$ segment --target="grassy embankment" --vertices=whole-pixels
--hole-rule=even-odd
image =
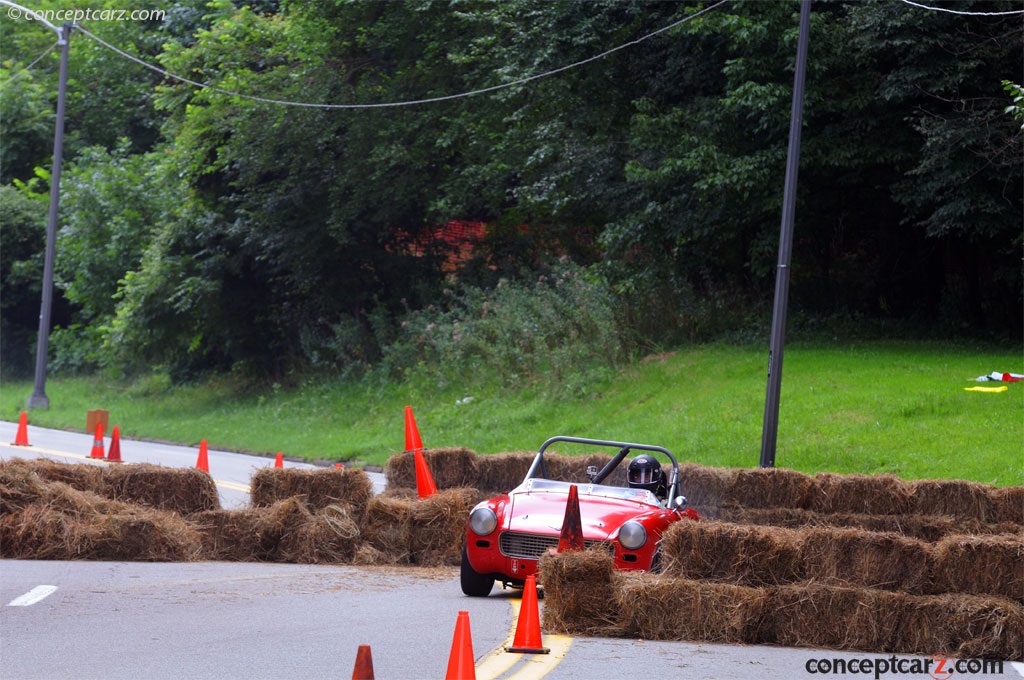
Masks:
[[[204,438],[215,448],[329,460],[355,460],[378,466],[404,447],[404,407],[411,404],[426,447],[467,447],[481,454],[536,449],[547,437],[558,434],[651,443],[668,447],[682,460],[717,466],[753,467],[758,465],[766,386],[766,348],[707,344],[643,360],[607,381],[592,385],[589,396],[571,399],[551,397],[541,386],[512,393],[475,378],[440,386],[416,381],[400,384],[371,381],[309,385],[294,389],[272,389],[261,395],[238,394],[229,380],[171,388],[155,379],[128,385],[83,378],[47,380],[51,409],[29,414],[32,425],[84,431],[86,410],[105,407],[124,436],[196,444]],[[863,342],[842,346],[793,343],[786,347],[776,465],[808,472],[893,473],[904,478],[960,478],[998,485],[1024,485],[1024,383],[976,383],[975,377],[995,371],[1024,372],[1024,359],[1019,349],[996,349],[926,343]],[[7,382],[0,391],[0,419],[16,421],[31,390],[31,382]],[[1008,386],[1002,393],[970,392],[963,388]]]

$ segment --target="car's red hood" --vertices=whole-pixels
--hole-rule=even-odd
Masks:
[[[537,534],[559,535],[564,521],[568,497],[566,493],[542,491],[511,494],[512,504],[508,528],[513,531]],[[630,519],[635,519],[649,511],[660,512],[657,508],[641,502],[586,495],[581,493],[579,497],[583,535],[586,540],[606,540],[617,532],[622,523]]]

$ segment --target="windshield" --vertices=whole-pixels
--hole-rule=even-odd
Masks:
[[[576,484],[580,497],[591,496],[639,502],[657,506],[659,503],[657,497],[651,492],[647,490],[584,483]],[[513,492],[552,492],[568,494],[569,487],[573,484],[568,482],[538,478],[529,478]]]

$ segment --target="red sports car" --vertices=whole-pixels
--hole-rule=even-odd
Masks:
[[[584,547],[603,546],[614,555],[615,567],[622,569],[658,571],[660,537],[670,524],[683,519],[698,520],[698,515],[679,492],[679,472],[677,459],[665,448],[649,445],[558,436],[544,442],[521,484],[513,490],[479,503],[469,515],[461,566],[461,588],[467,596],[486,597],[497,580],[504,585],[521,586],[528,575],[536,573],[538,559],[547,551],[558,546],[571,486],[577,486]],[[617,448],[619,452],[599,471],[595,465],[587,469],[587,479],[576,483],[546,479],[544,452],[555,442],[561,442]],[[628,462],[626,487],[601,484],[633,452],[634,457]],[[669,459],[670,467],[668,476],[654,453]]]

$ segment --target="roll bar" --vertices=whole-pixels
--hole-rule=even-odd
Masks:
[[[659,452],[665,455],[671,461],[672,467],[668,489],[668,498],[672,499],[679,495],[679,468],[677,459],[669,450],[663,447],[645,444],[564,436],[554,436],[545,441],[540,448],[526,475],[526,479],[537,477],[546,478],[546,472],[543,459],[543,454],[552,443],[561,442],[619,448],[616,454],[593,479],[593,483],[598,484],[610,474],[632,450]]]

